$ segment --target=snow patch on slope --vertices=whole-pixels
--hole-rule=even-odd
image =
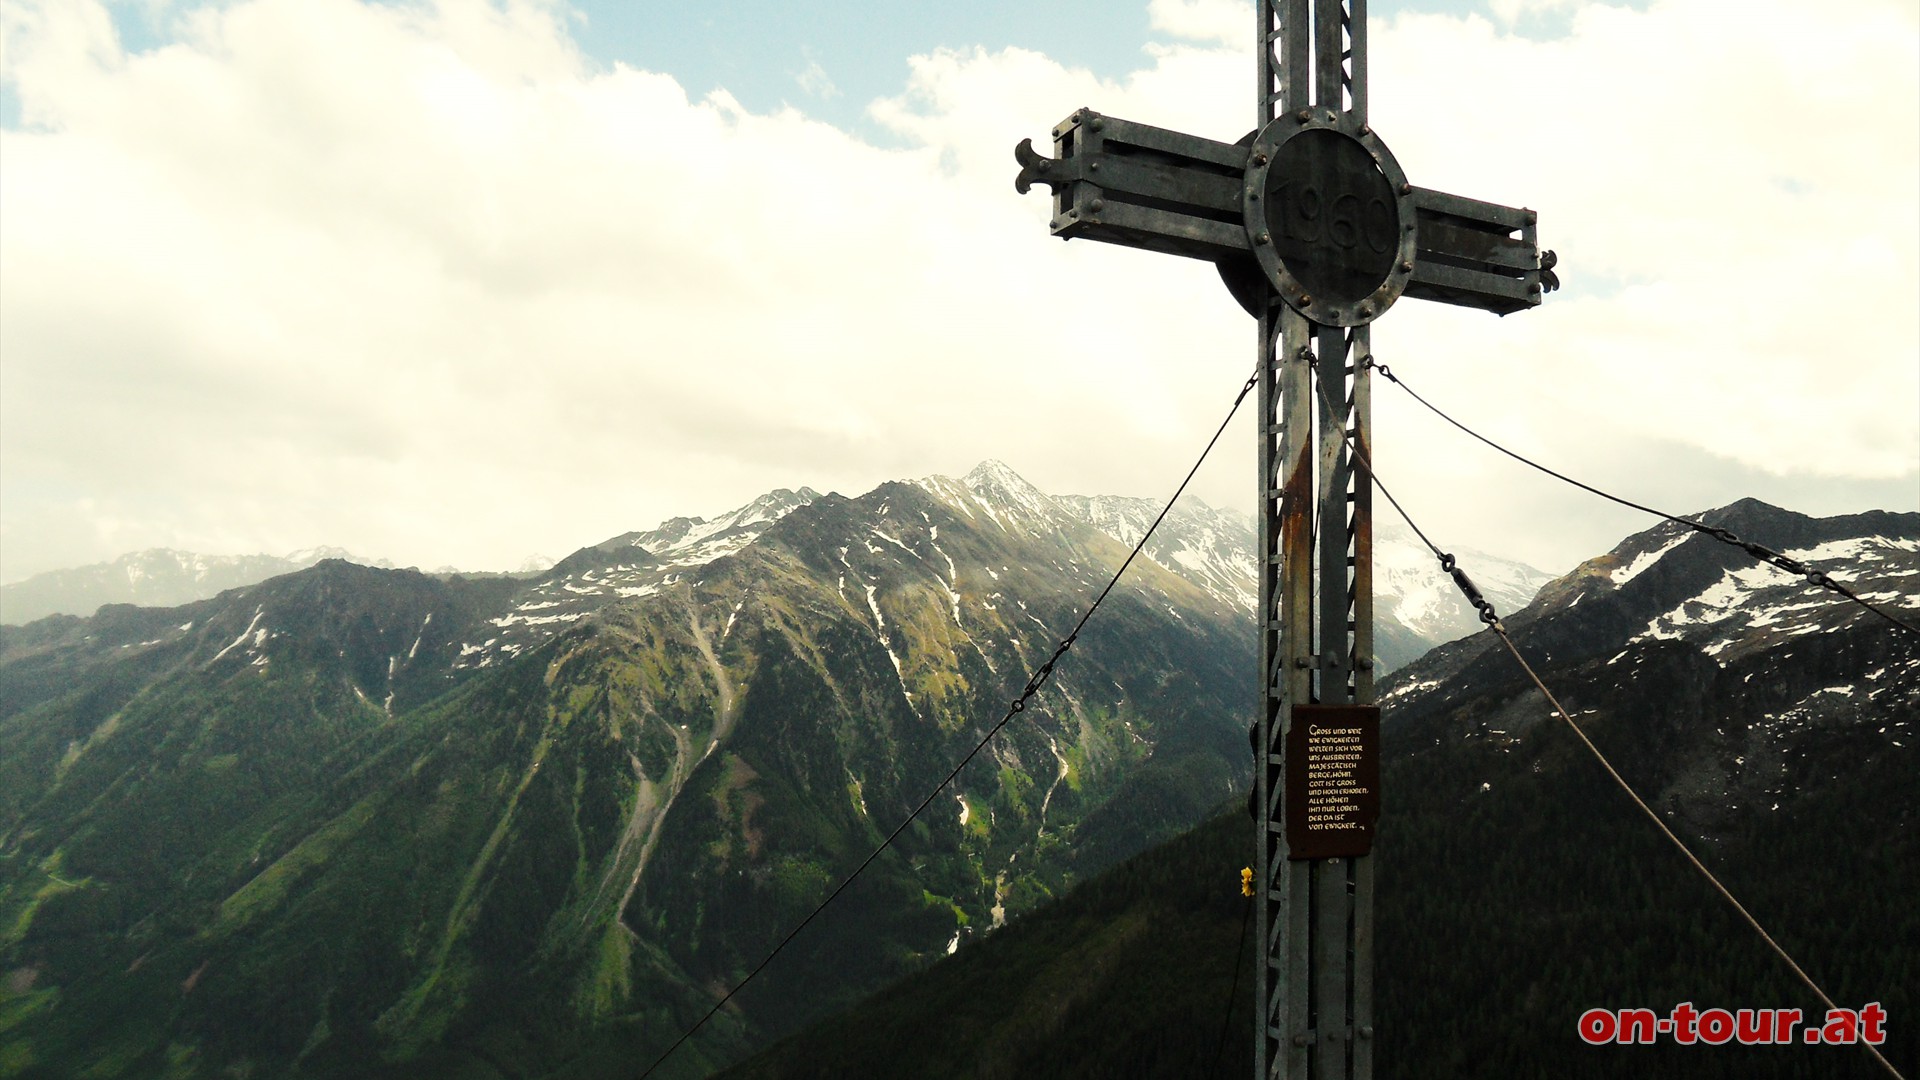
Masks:
[[[1680,534],[1669,539],[1658,548],[1639,554],[1627,565],[1613,571],[1610,576],[1616,587],[1624,585],[1639,576],[1659,561],[1663,557],[1691,538],[1695,534],[1681,526]]]

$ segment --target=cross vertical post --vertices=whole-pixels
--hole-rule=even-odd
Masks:
[[[1379,719],[1374,676],[1370,395],[1371,323],[1403,296],[1505,314],[1533,308],[1557,285],[1554,253],[1538,251],[1533,212],[1415,187],[1368,123],[1366,0],[1257,0],[1257,128],[1236,143],[1221,142],[1079,110],[1054,127],[1051,159],[1024,140],[1016,147],[1016,191],[1047,184],[1053,194],[1051,232],[1208,261],[1258,325],[1258,621],[1262,689],[1253,742],[1257,956],[1255,1058],[1257,1080],[1370,1080],[1374,1064],[1372,839],[1379,810]]]
[[[1264,671],[1259,729],[1259,859],[1261,952],[1256,983],[1256,1076],[1309,1080],[1364,1080],[1372,1075],[1372,938],[1373,861],[1371,853],[1302,860],[1291,859],[1287,837],[1286,758],[1295,705],[1372,705],[1371,484],[1353,464],[1351,445],[1369,446],[1368,325],[1323,325],[1269,295],[1270,316],[1259,321],[1262,368],[1261,473],[1262,575],[1260,586]],[[1259,84],[1257,121],[1262,131],[1284,113],[1344,114],[1350,127],[1366,128],[1365,0],[1259,0]]]

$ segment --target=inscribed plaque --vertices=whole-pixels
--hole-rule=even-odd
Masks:
[[[1379,811],[1379,706],[1294,705],[1285,750],[1285,812],[1289,857],[1296,860],[1366,855],[1370,852]]]

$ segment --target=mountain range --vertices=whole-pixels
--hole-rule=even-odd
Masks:
[[[55,614],[88,615],[109,604],[161,607],[178,606],[302,570],[330,558],[388,570],[395,567],[389,560],[366,558],[339,547],[323,546],[298,550],[287,554],[213,555],[159,548],[128,553],[110,562],[44,572],[0,586],[0,624],[23,625]],[[556,560],[533,554],[506,575],[535,576],[550,568]],[[431,572],[441,577],[462,573],[449,565]]]
[[[22,625],[55,614],[89,615],[105,604],[129,604],[150,607],[173,607],[304,569],[329,558],[389,568],[384,560],[366,560],[338,547],[316,547],[278,556],[260,554],[231,556],[209,555],[159,548],[126,554],[111,562],[41,573],[0,587],[0,623]]]
[[[678,572],[706,564],[750,544],[768,524],[821,496],[810,488],[776,490],[716,518],[679,517],[581,549],[560,565],[536,555],[508,574],[533,584],[513,612],[503,614],[497,642],[468,655],[470,665],[550,635],[553,628],[589,614],[610,596],[634,596],[660,588]],[[334,559],[391,570],[391,562],[360,558],[340,548],[315,548],[282,555],[217,556],[161,549],[132,553],[108,563],[48,572],[0,587],[0,623],[23,624],[56,614],[89,616],[107,603],[172,608]],[[1379,662],[1383,671],[1401,666],[1434,645],[1472,633],[1479,625],[1476,614],[1445,582],[1424,571],[1426,550],[1392,520],[1376,521],[1375,592]],[[1254,528],[1250,517],[1191,499],[1175,506],[1145,549],[1145,556],[1198,585],[1221,603],[1251,611],[1256,601]],[[931,492],[979,491],[1025,510],[1028,522],[1075,520],[1131,547],[1160,513],[1163,504],[1150,499],[1114,496],[1046,496],[1003,464],[989,461],[959,481],[933,476],[914,483]],[[1552,575],[1520,563],[1460,548],[1481,570],[1477,579],[1493,601],[1511,608],[1525,603]],[[435,577],[478,576],[444,567],[431,573]],[[585,570],[605,571],[589,577],[573,576]]]
[[[856,498],[782,489],[715,520],[686,518],[598,542],[532,575],[431,575],[333,560],[170,609],[113,605],[0,630],[0,1073],[28,1076],[628,1076],[650,1061],[768,952],[975,745],[1160,510],[1147,500],[1048,496],[992,461],[963,477],[888,483]],[[1249,778],[1251,529],[1229,512],[1177,507],[1041,692],[871,868],[655,1076],[702,1076],[912,973],[959,964],[1080,886],[1109,870],[1232,803]],[[1780,822],[1874,822],[1857,911],[1907,933],[1880,887],[1913,863],[1909,826],[1879,826],[1893,792],[1911,789],[1915,658],[1796,581],[1750,581],[1744,555],[1654,530],[1548,584],[1528,606],[1528,570],[1457,552],[1497,605],[1604,738],[1649,737],[1626,764],[1725,859],[1778,860],[1724,793],[1768,795]],[[1561,841],[1597,825],[1607,790],[1587,784],[1479,637],[1431,650],[1387,681],[1393,849],[1418,905],[1383,909],[1381,929],[1445,995],[1398,1001],[1420,1054],[1462,1017],[1493,1025],[1481,1051],[1524,1064],[1557,1042],[1520,1038],[1464,987],[1516,1008],[1502,974],[1538,943],[1581,932],[1664,943],[1708,923],[1618,920],[1587,901],[1621,885]],[[1888,602],[1911,605],[1920,522],[1914,514],[1814,520],[1743,502],[1711,519],[1812,560]],[[1382,604],[1410,634],[1469,612],[1382,541]],[[1771,759],[1738,739],[1725,698],[1764,707]],[[1603,831],[1586,841],[1605,866],[1662,857]],[[1460,848],[1461,820],[1541,864]],[[1487,955],[1446,954],[1447,926],[1471,924]],[[1514,868],[1571,874],[1571,899],[1541,883]],[[1829,935],[1848,949],[1870,928],[1855,919]],[[1559,990],[1532,980],[1532,1016]],[[1876,985],[1882,955],[1845,988]]]
[[[1381,1077],[1865,1077],[1886,1075],[1858,1046],[1586,1046],[1575,1021],[1589,1007],[1799,1008],[1816,1017],[1825,1009],[1628,801],[1490,633],[1437,648],[1384,681],[1383,812],[1376,849],[1376,1054]],[[1622,775],[1842,1006],[1879,1001],[1892,1017],[1920,1008],[1920,827],[1913,795],[1920,787],[1920,640],[1843,598],[1670,522],[1641,532],[1544,587],[1530,605],[1501,613],[1518,647]],[[795,1035],[724,1074],[731,1080],[789,1080],[840,1075],[1238,1077],[1252,1069],[1251,963],[1237,869],[1250,862],[1254,828],[1240,809],[1107,872],[974,949],[962,951],[845,1014]],[[1700,518],[1813,565],[1909,622],[1920,621],[1920,514],[1873,513],[1814,519],[1746,499]],[[1883,1051],[1908,1076],[1920,1069],[1920,1038],[1892,1029]]]
[[[171,609],[117,605],[0,629],[0,964],[0,1067],[27,1075],[215,1075],[540,1074],[541,1063],[605,1049],[658,1047],[746,970],[895,824],[995,720],[1128,552],[1122,541],[992,462],[963,478],[886,484],[858,498],[780,490],[716,520],[679,519],[581,549],[540,575],[471,577],[365,567],[337,559]],[[1137,563],[1044,693],[740,1004],[676,1073],[689,1076],[948,952],[1147,844],[1190,828],[1250,775],[1242,749],[1253,641],[1221,565],[1193,553],[1191,577],[1149,559]]]

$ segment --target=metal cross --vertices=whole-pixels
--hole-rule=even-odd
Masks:
[[[1250,806],[1259,825],[1256,864],[1261,977],[1256,980],[1256,1078],[1367,1080],[1373,1073],[1373,834],[1378,792],[1379,709],[1375,703],[1370,470],[1353,468],[1356,453],[1370,464],[1370,324],[1402,296],[1508,314],[1533,307],[1556,285],[1553,252],[1538,252],[1534,213],[1413,186],[1367,120],[1365,0],[1258,0],[1258,129],[1236,143],[1219,142],[1080,110],[1053,128],[1054,158],[1019,143],[1016,190],[1047,184],[1053,192],[1052,233],[1065,239],[1088,238],[1213,262],[1234,297],[1258,320],[1260,352],[1259,516],[1262,709],[1251,735],[1257,758]]]

